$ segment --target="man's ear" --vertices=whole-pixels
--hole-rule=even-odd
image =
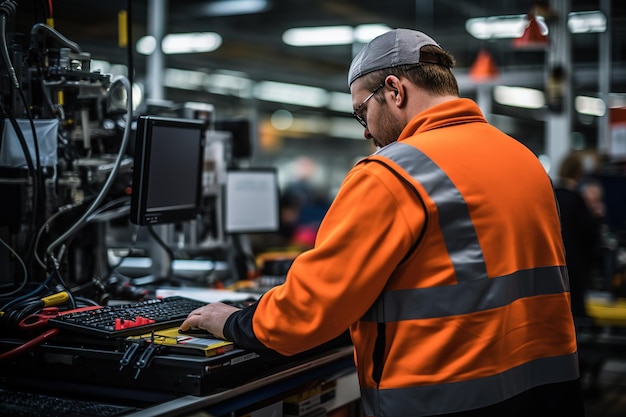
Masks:
[[[394,75],[390,75],[385,79],[385,83],[387,88],[393,91],[394,97],[394,101],[396,106],[400,107],[404,104],[406,91],[404,87],[398,78]]]

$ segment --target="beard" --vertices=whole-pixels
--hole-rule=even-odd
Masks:
[[[377,122],[378,130],[380,132],[375,135],[370,131],[373,137],[374,144],[379,148],[383,147],[397,140],[404,128],[397,119],[395,119],[389,110],[385,103],[380,106],[380,115]]]

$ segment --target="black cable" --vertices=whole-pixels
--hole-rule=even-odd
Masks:
[[[92,214],[88,220],[88,222],[95,220],[99,216],[107,211],[119,206],[125,207],[130,205],[130,201],[131,197],[124,195],[108,202],[97,209]]]
[[[30,237],[36,229],[36,223],[38,212],[39,191],[41,188],[39,184],[39,176],[31,156],[26,139],[14,115],[5,109],[0,101],[0,110],[9,120],[17,136],[19,142],[24,154],[28,169],[29,174],[33,179],[33,191],[32,195],[33,213],[30,222],[29,228],[27,232],[27,239],[25,239],[25,246],[22,250],[23,258],[26,264],[30,265],[30,259],[32,255],[29,253],[34,243]]]
[[[70,212],[70,211],[80,207],[88,201],[88,197],[80,203],[76,204],[70,204],[59,207],[57,212],[51,215],[43,224],[40,228],[36,236],[34,245],[33,252],[35,259],[45,271],[47,267],[45,263],[41,258],[38,252],[39,244],[41,238],[44,232],[49,232],[51,225],[55,222],[58,217]]]
[[[3,306],[0,309],[1,312],[5,313],[10,310],[15,306],[21,303],[30,298],[36,298],[42,293],[44,289],[47,289],[47,284],[51,281],[52,277],[50,275],[40,286],[31,292],[27,294],[13,299]]]
[[[22,306],[20,310],[13,310],[16,312],[12,315],[11,320],[15,320],[16,324],[20,322],[29,315],[35,313],[40,310],[44,307],[44,303],[39,299],[34,299],[36,300],[29,301],[26,305]]]
[[[42,23],[37,23],[32,27],[31,32],[32,39],[33,43],[36,39],[36,35],[40,32],[43,32],[51,38],[52,38],[61,44],[69,48],[77,53],[81,53],[82,50],[78,44],[70,40],[54,29],[49,26]]]
[[[89,306],[97,306],[101,305],[97,302],[91,299],[84,297],[75,297],[75,299],[76,301],[82,303],[78,305]]]
[[[30,265],[33,257],[34,235],[38,227],[39,213],[39,197],[45,202],[44,177],[41,162],[40,148],[34,120],[28,104],[24,95],[23,91],[20,87],[18,91],[25,108],[32,133],[33,145],[35,152],[35,164],[33,200],[33,211],[31,221],[31,226],[28,231],[25,241],[25,261]]]
[[[75,223],[64,233],[48,246],[46,253],[52,257],[55,248],[67,240],[81,229],[86,224],[88,219],[99,206],[110,190],[116,178],[130,138],[131,123],[127,123],[125,127],[124,133],[121,145],[112,169],[107,178],[102,188],[91,205]],[[119,79],[126,88],[128,94],[131,88],[127,78],[123,77]],[[128,101],[127,106],[128,121],[132,115],[132,104]]]
[[[0,36],[2,36],[1,49],[2,58],[5,62],[8,73],[14,88],[19,89],[19,81],[14,68],[11,62],[6,40],[6,21],[9,16],[15,14],[17,7],[17,3],[13,0],[4,0],[0,5]]]
[[[77,307],[76,301],[69,286],[68,286],[63,278],[57,265],[53,274],[56,276],[56,280],[57,280],[68,295],[69,299],[69,303],[71,308],[74,309]]]
[[[2,109],[3,113],[8,115],[23,150],[28,167],[33,179],[33,211],[30,224],[25,241],[25,247],[23,250],[23,257],[26,264],[30,266],[32,259],[32,248],[34,244],[33,236],[37,227],[37,220],[39,216],[39,198],[44,191],[43,185],[39,147],[36,130],[30,109],[22,90],[8,51],[6,35],[6,23],[7,17],[15,13],[17,8],[17,3],[13,0],[5,0],[0,5],[0,54],[11,79],[12,89],[17,92],[23,104],[31,127],[33,138],[33,146],[35,150],[35,154],[36,170],[31,157],[27,142],[20,127],[15,117],[12,113]]]

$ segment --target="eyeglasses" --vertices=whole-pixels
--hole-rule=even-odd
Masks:
[[[353,115],[358,122],[366,129],[368,128],[367,123],[359,114],[361,110],[366,104],[380,89],[384,87],[384,83],[383,85],[382,83],[377,87],[363,100],[361,104],[357,106],[353,112]]]

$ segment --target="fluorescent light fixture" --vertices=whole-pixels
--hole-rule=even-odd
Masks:
[[[581,33],[594,33],[605,32],[607,29],[607,20],[605,15],[600,11],[587,11],[583,12],[570,12],[568,15],[568,28],[572,34]]]
[[[465,26],[467,31],[473,36],[478,39],[521,38],[528,23],[527,15],[521,14],[519,15],[484,17],[480,17],[468,19]]]
[[[367,43],[376,37],[391,30],[389,26],[382,24],[363,24],[355,27],[354,32],[354,40],[360,43]]]
[[[526,14],[511,15],[471,18],[466,21],[466,30],[473,36],[478,39],[496,39],[517,38],[521,37],[529,21]],[[607,20],[605,15],[600,11],[584,11],[582,12],[570,12],[568,15],[568,27],[571,33],[590,33],[605,32],[607,29]],[[548,27],[543,16],[536,16],[536,20],[544,36],[548,34]]]
[[[261,81],[256,84],[253,89],[253,95],[258,99],[268,101],[292,104],[314,107],[325,107],[328,103],[328,94],[326,90],[320,88],[301,85],[292,84],[269,81]]]
[[[605,102],[601,98],[585,96],[577,96],[575,99],[575,108],[577,112],[581,114],[599,117],[606,115],[606,107]]]
[[[465,26],[467,31],[473,36],[478,39],[508,39],[519,38],[523,35],[525,30],[529,23],[528,15],[523,14],[517,15],[510,15],[472,18],[467,20]],[[541,16],[534,17],[540,28],[541,32],[544,36],[548,35],[549,30],[544,18]]]
[[[164,37],[162,43],[162,49],[165,54],[201,53],[210,52],[214,51],[220,47],[222,43],[222,38],[219,34],[212,32],[205,32],[203,33],[187,33],[169,34]]]
[[[534,109],[538,109],[544,107],[545,103],[545,97],[543,92],[539,90],[522,87],[496,86],[494,89],[494,100],[499,103],[505,105],[523,108]]]
[[[390,30],[388,26],[381,24],[368,24],[355,27],[343,25],[339,26],[313,27],[292,28],[285,31],[282,38],[285,43],[289,45],[298,47],[307,46],[347,45],[355,42],[366,43],[375,37]]]
[[[575,108],[578,113],[591,116],[600,117],[607,115],[607,108],[617,108],[626,107],[626,95],[619,93],[611,93],[608,97],[608,106],[606,101],[599,97],[585,96],[577,96],[574,102]]]
[[[197,260],[181,259],[171,261],[173,270],[187,271],[192,272],[197,272],[214,271],[216,267],[216,262],[209,260]]]
[[[207,81],[208,75],[199,71],[193,71],[170,68],[166,68],[164,71],[163,83],[166,87],[190,90],[196,90],[201,89],[206,85]]]
[[[143,37],[139,38],[136,44],[136,51],[143,55],[150,55],[156,51],[157,46],[157,42],[155,37],[151,35],[143,36]]]
[[[242,73],[234,71],[221,71],[211,74],[208,79],[206,87],[209,92],[222,95],[230,95],[242,98],[250,98],[253,82]]]
[[[195,71],[172,68],[166,68],[164,71],[164,79],[163,83],[165,87],[189,90],[206,91],[215,94],[233,96],[246,99],[251,98],[252,80],[237,72],[218,72],[211,74],[201,71]]]
[[[207,3],[204,7],[204,11],[207,15],[216,16],[224,16],[248,14],[260,13],[269,10],[270,4],[265,0],[217,0]]]
[[[205,52],[211,52],[219,48],[222,43],[222,38],[219,34],[211,32],[203,33],[189,33],[169,34],[164,37],[161,45],[162,49],[165,54],[200,53]],[[137,52],[143,55],[150,55],[156,51],[157,47],[157,41],[154,36],[150,35],[139,38],[136,44],[136,48]]]
[[[291,28],[284,32],[282,38],[285,43],[292,46],[309,46],[332,45],[339,45],[350,44],[354,41],[353,28],[349,26],[329,26],[326,27]]]

